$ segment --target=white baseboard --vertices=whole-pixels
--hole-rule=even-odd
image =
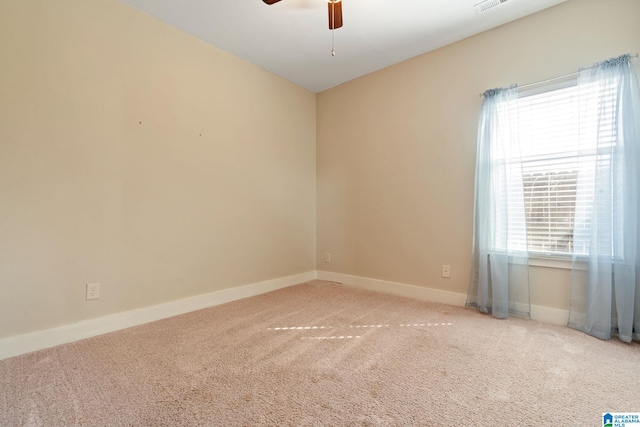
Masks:
[[[324,271],[317,271],[317,278],[320,280],[326,280],[350,285],[369,290],[411,298],[430,301],[458,306],[464,306],[466,301],[466,294],[446,291],[406,284],[343,274]]]
[[[346,284],[369,290],[411,298],[447,304],[457,306],[464,306],[466,301],[466,294],[435,289],[393,282],[319,270],[317,273],[317,280],[324,280]],[[531,305],[531,319],[547,323],[566,326],[568,319],[568,310],[557,309],[541,306]]]
[[[291,286],[311,280],[316,279],[316,271],[308,272],[222,290],[149,307],[113,314],[53,328],[0,339],[0,360],[26,353],[63,344],[170,317],[256,295]]]
[[[205,308],[261,294],[316,279],[342,283],[373,291],[411,298],[459,306],[464,306],[466,299],[465,294],[381,280],[324,271],[311,271],[308,272],[218,291],[144,308],[109,315],[58,327],[0,339],[0,360],[38,350],[80,340]],[[567,325],[568,311],[541,306],[531,305],[531,319],[559,325]]]
[[[569,314],[568,310],[557,309],[543,306],[531,305],[531,318],[542,322],[554,324],[562,326],[567,326],[568,322]]]

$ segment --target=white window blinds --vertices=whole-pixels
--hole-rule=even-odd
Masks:
[[[516,105],[508,106],[517,113],[520,156],[514,157],[514,162],[518,162],[521,172],[524,196],[527,237],[527,249],[523,247],[523,239],[513,235],[509,242],[510,250],[526,250],[544,255],[567,255],[573,253],[583,254],[587,252],[587,247],[575,247],[573,238],[576,209],[581,213],[577,218],[590,218],[588,211],[593,208],[593,197],[586,199],[586,203],[576,207],[577,179],[580,174],[581,186],[593,185],[593,177],[599,168],[610,161],[610,155],[602,150],[613,150],[616,138],[613,123],[598,117],[598,111],[614,109],[613,96],[601,97],[603,89],[613,94],[614,88],[602,88],[597,85],[578,88],[574,83],[539,93],[521,93]],[[611,143],[603,148],[602,141],[603,132]],[[599,149],[596,144],[598,133],[600,137]],[[596,98],[599,102],[587,102]],[[589,224],[576,224],[583,227]],[[578,155],[582,150],[582,158]]]

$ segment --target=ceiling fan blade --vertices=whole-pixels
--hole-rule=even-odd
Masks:
[[[342,0],[333,0],[328,2],[329,22],[329,29],[331,30],[339,28],[343,26],[342,13]]]
[[[271,5],[276,3],[282,0],[263,0],[267,5]]]

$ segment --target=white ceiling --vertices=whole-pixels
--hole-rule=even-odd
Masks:
[[[331,56],[332,35],[328,27],[327,0],[285,0],[270,6],[259,0],[119,0],[175,27],[314,92],[319,92],[347,81],[558,4],[567,0],[510,0],[479,14],[473,6],[481,0],[343,0],[343,27],[335,30],[336,57]]]

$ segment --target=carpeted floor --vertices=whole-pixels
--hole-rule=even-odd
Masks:
[[[0,426],[261,426],[498,426],[599,426],[603,411],[640,411],[640,344],[627,345],[615,340],[604,342],[568,328],[519,319],[497,320],[468,309],[406,299],[317,281],[58,347],[0,361]]]

